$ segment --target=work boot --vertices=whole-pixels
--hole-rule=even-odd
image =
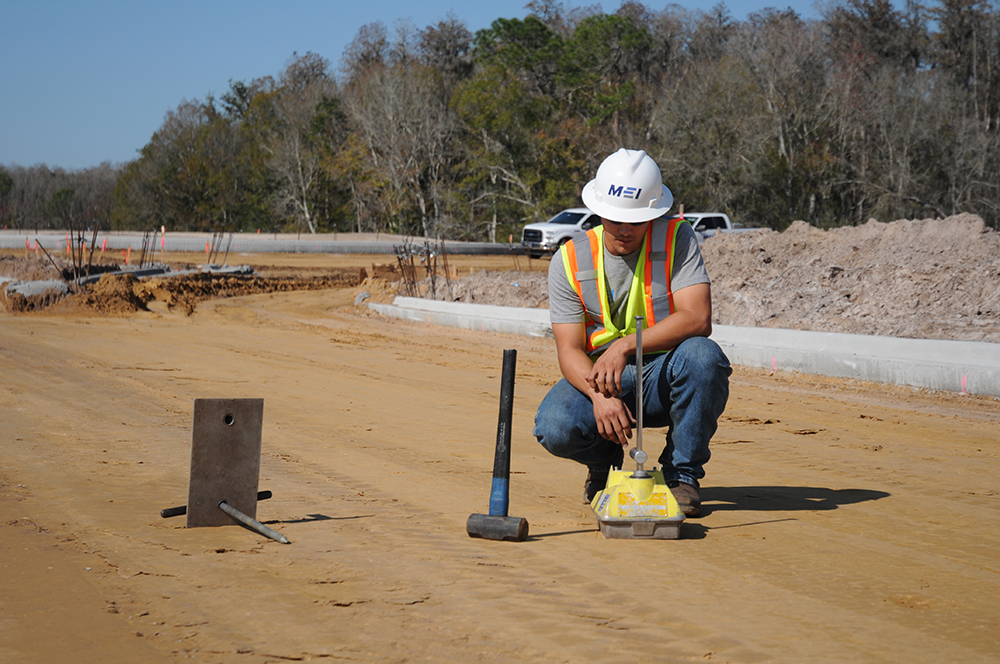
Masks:
[[[701,503],[699,490],[697,486],[676,480],[666,482],[669,487],[681,510],[686,517],[696,518],[700,517],[700,507]]]
[[[587,477],[584,484],[584,503],[591,504],[595,496],[606,487],[607,482],[609,475],[609,471],[597,471],[593,469],[589,469]]]

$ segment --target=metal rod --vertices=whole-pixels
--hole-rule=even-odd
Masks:
[[[187,506],[185,505],[174,507],[162,509],[160,513],[162,518],[170,518],[172,517],[186,515],[187,511]],[[258,501],[266,500],[272,498],[272,492],[269,490],[258,491],[257,498]]]
[[[246,515],[222,501],[218,506],[224,512],[245,525],[253,529],[263,535],[284,544],[290,544],[289,540],[283,535],[252,518]]]
[[[223,258],[222,265],[225,266],[228,258],[228,254],[231,244],[233,237],[233,233],[230,233],[225,253]],[[221,239],[220,242],[221,245]]]
[[[642,333],[644,320],[644,316],[636,316],[636,406],[635,410],[636,428],[636,447],[630,454],[637,463],[635,477],[647,477],[648,475],[643,466],[647,458],[646,454],[642,449],[643,409],[643,368]]]
[[[63,272],[55,263],[53,258],[40,242],[36,239],[36,246],[42,249],[43,252],[49,260],[53,267],[66,284],[70,292],[74,292],[73,284],[66,278]]]
[[[637,427],[636,446],[638,450],[642,450],[642,431],[643,409],[643,378],[642,327],[644,318],[641,316],[636,316],[636,372],[637,376],[636,395],[636,419]]]

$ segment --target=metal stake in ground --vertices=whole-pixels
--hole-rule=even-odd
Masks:
[[[500,404],[492,486],[489,505],[489,514],[471,514],[467,523],[467,531],[470,537],[507,541],[523,541],[527,538],[529,526],[526,519],[508,516],[511,433],[514,385],[516,362],[516,349],[504,349],[501,385]]]
[[[161,510],[160,514],[162,518],[169,518],[179,516],[187,515],[187,506],[185,505],[175,507],[167,508]],[[272,497],[272,492],[268,490],[258,491],[257,498],[258,501],[266,500]]]
[[[274,540],[284,544],[290,544],[289,540],[283,535],[254,519],[231,507],[223,500],[218,506],[219,509],[246,526]]]
[[[195,399],[194,404],[191,462],[188,501],[186,506],[164,510],[160,514],[165,518],[187,513],[187,527],[234,525],[235,521],[279,542],[288,543],[288,539],[256,520],[257,502],[271,497],[270,491],[258,492],[263,412],[263,399]]]

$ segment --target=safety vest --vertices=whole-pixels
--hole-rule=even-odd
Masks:
[[[637,315],[644,315],[644,328],[648,328],[674,312],[673,296],[670,284],[678,230],[685,221],[681,217],[668,220],[654,220],[648,227],[626,303],[626,328],[618,329],[611,320],[610,302],[604,277],[604,227],[599,225],[585,235],[564,244],[560,252],[569,282],[582,302],[586,315],[586,352],[591,355],[600,354],[613,340],[636,332],[635,319]]]

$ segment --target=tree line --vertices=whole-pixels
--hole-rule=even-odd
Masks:
[[[659,162],[665,181],[685,209],[726,211],[737,221],[781,230],[798,218],[820,227],[974,212],[995,229],[1000,223],[1000,12],[989,0],[942,0],[930,5],[910,0],[899,10],[886,0],[843,0],[826,8],[820,20],[804,20],[792,10],[767,9],[736,22],[722,3],[706,13],[671,5],[659,11],[629,0],[611,15],[550,0],[533,0],[526,19],[498,19],[473,35],[454,15],[421,30],[399,21],[391,31],[380,21],[361,28],[335,67],[318,53],[294,54],[278,76],[231,82],[223,95],[179,103],[132,162],[71,172],[41,166],[0,168],[0,213],[4,225],[20,228],[83,226],[228,232],[386,232],[435,238],[504,241],[522,225],[579,204],[579,193],[605,156],[622,146],[644,149]]]

